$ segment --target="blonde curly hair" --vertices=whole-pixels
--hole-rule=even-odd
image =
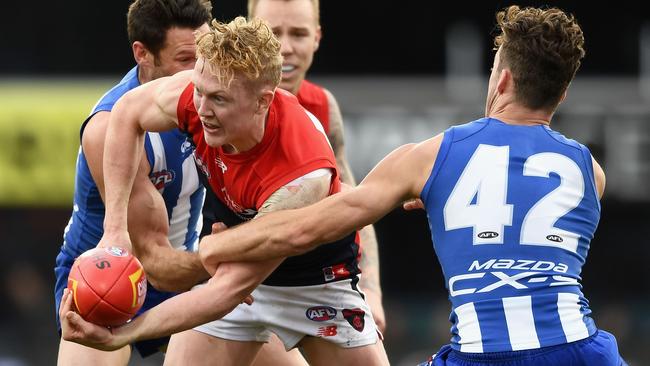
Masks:
[[[249,81],[257,85],[266,85],[276,88],[281,79],[282,59],[280,51],[280,43],[266,22],[259,19],[247,20],[241,16],[228,23],[222,23],[216,20],[212,21],[210,31],[199,36],[197,40],[197,55],[203,58],[210,66],[212,71],[222,84],[229,85],[238,73],[242,75]]]

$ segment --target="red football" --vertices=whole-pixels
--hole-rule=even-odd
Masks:
[[[118,326],[125,323],[134,316],[141,307],[145,299],[147,286],[145,273],[139,260],[122,248],[118,247],[109,247],[105,248],[95,248],[87,251],[80,255],[74,263],[68,278],[68,287],[72,292],[74,302],[78,313],[87,321],[104,326]]]

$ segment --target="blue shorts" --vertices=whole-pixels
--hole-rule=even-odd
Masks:
[[[540,366],[555,365],[578,366],[628,366],[619,354],[615,336],[605,331],[599,330],[593,335],[584,339],[570,343],[537,349],[507,352],[479,353],[465,353],[451,349],[451,345],[445,345],[428,361],[418,366]]]
[[[67,279],[75,259],[65,253],[60,252],[56,259],[56,265],[54,269],[56,280],[54,292],[55,300],[55,310],[57,326],[60,336],[61,330],[61,326],[59,316],[59,309],[61,300],[63,295],[63,291],[67,286]],[[170,336],[151,340],[140,341],[133,344],[135,348],[142,357],[147,357],[163,350],[169,342]],[[162,292],[155,289],[148,283],[147,294],[144,304],[137,314],[136,317],[147,310],[159,304],[169,298],[175,295],[174,293]]]

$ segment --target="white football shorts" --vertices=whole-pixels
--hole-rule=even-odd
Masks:
[[[304,336],[320,337],[344,348],[359,347],[376,343],[379,337],[377,328],[368,305],[357,288],[353,288],[351,279],[324,284],[309,286],[282,287],[261,285],[252,293],[254,300],[252,305],[241,304],[223,318],[194,328],[197,331],[226,340],[268,342],[272,331],[283,341],[286,351],[294,348]]]

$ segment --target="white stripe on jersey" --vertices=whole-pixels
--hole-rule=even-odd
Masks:
[[[315,115],[314,115],[306,109],[303,107],[304,110],[308,116],[311,120],[317,130],[321,132],[325,137],[327,142],[331,149],[331,145],[322,124]]]
[[[518,297],[506,297],[502,299],[503,307],[505,315],[508,331],[510,341],[513,351],[528,349],[535,349],[540,347],[535,325],[532,308],[531,296],[520,296]]]
[[[571,293],[558,293],[558,302],[557,300],[558,312],[564,333],[568,342],[572,342],[578,340],[586,338],[590,335],[583,319],[584,317],[580,310],[579,297],[577,294]]]
[[[189,221],[191,218],[191,195],[201,186],[195,166],[194,160],[191,156],[184,160],[182,164],[183,174],[174,178],[182,180],[182,187],[176,202],[172,209],[171,216],[169,223],[169,230],[168,237],[173,248],[184,250],[195,247],[197,243],[185,243],[187,235]],[[159,133],[152,132],[148,132],[149,139],[151,144],[154,157],[154,165],[151,167],[152,171],[162,171],[168,169],[165,146]],[[201,231],[202,218],[199,217],[196,230]],[[164,192],[164,187],[159,190],[162,195]]]
[[[478,319],[473,302],[469,302],[455,308],[455,312],[458,320],[456,325],[458,332],[460,338],[458,342],[461,346],[460,352],[483,353],[482,337]]]
[[[153,132],[148,132],[149,139],[152,146],[152,150],[154,155],[154,166],[150,166],[152,171],[159,171],[166,170],[167,166],[165,153],[165,149],[161,138],[159,133]],[[159,190],[162,194],[163,189]]]
[[[201,187],[194,159],[191,156],[182,162],[182,185],[178,200],[172,211],[170,223],[170,229],[169,238],[174,248],[186,250],[197,247],[196,243],[187,243],[190,248],[185,248],[185,240],[187,236],[188,228],[188,223],[191,217],[191,196],[197,189],[197,187]],[[197,224],[197,232],[200,232],[202,225],[202,216],[199,216]]]

